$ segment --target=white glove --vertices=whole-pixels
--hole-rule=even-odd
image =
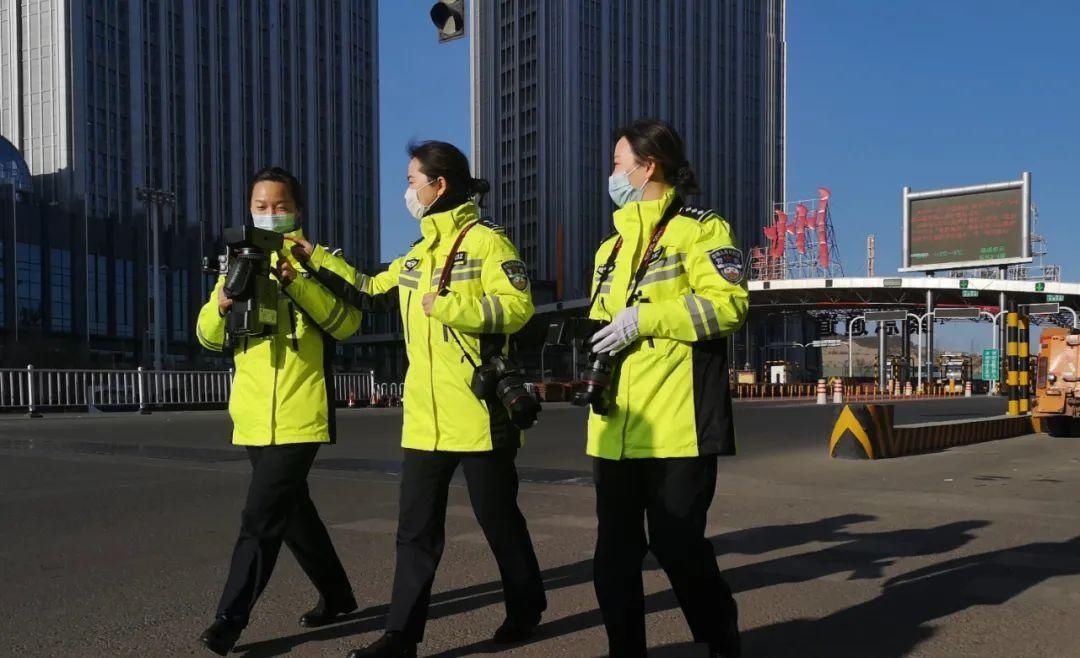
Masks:
[[[604,353],[615,354],[632,344],[639,336],[639,306],[632,306],[621,311],[610,324],[596,332],[591,339],[592,350],[597,353]]]

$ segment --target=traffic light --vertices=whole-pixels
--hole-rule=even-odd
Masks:
[[[907,333],[909,337],[918,335],[919,329],[919,322],[914,318],[909,318],[906,320],[907,324]]]
[[[465,35],[465,0],[441,0],[433,5],[430,11],[430,18],[438,30],[438,42],[442,43],[466,36]]]

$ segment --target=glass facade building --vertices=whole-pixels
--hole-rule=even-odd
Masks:
[[[0,132],[27,163],[30,183],[18,191],[17,222],[3,221],[3,276],[13,302],[3,307],[24,322],[18,338],[22,347],[76,354],[86,363],[149,364],[155,302],[163,305],[161,334],[169,352],[165,364],[179,368],[205,358],[192,339],[192,324],[213,280],[201,271],[201,258],[221,252],[221,230],[246,220],[248,177],[260,167],[276,163],[293,171],[306,184],[308,200],[306,233],[318,242],[340,249],[359,267],[376,268],[379,254],[377,29],[376,0],[81,0],[0,0]],[[135,194],[142,187],[173,192],[176,202],[161,209],[159,253],[163,267],[160,288],[154,295],[148,207]],[[11,198],[0,188],[0,207],[10,208]]]
[[[783,198],[785,167],[785,0],[680,0],[674,3],[645,0],[494,0],[472,3],[474,157],[478,173],[493,182],[488,205],[495,219],[507,226],[535,278],[558,282],[563,300],[587,297],[595,247],[612,230],[607,178],[611,170],[612,133],[633,118],[654,117],[670,121],[683,136],[703,193],[687,202],[716,209],[731,222],[744,249],[756,243],[775,203]]]

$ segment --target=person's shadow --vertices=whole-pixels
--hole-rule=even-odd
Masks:
[[[714,537],[712,541],[723,553],[760,554],[783,548],[802,546],[808,543],[848,541],[857,536],[848,530],[849,525],[875,520],[872,515],[847,514],[799,524],[769,526],[735,531]],[[286,654],[296,647],[309,642],[326,641],[378,631],[384,629],[388,606],[381,605],[349,615],[336,625],[283,637],[238,646],[235,650],[246,658],[269,658]],[[437,619],[483,608],[503,601],[502,586],[499,580],[446,592],[433,593],[429,619]],[[542,573],[547,593],[592,582],[592,559],[547,569]],[[599,610],[594,610],[541,625],[533,642],[602,625]],[[444,657],[496,652],[502,649],[486,640],[439,655]],[[676,606],[673,595],[668,591],[663,605],[669,607]],[[645,568],[657,568],[654,561],[647,558]]]
[[[712,541],[727,553],[758,554],[813,542],[839,543],[824,549],[787,556],[726,570],[724,574],[735,594],[778,584],[810,581],[839,573],[850,572],[850,579],[879,578],[883,567],[893,563],[896,558],[938,554],[961,548],[974,538],[973,531],[989,525],[987,521],[966,521],[929,528],[879,532],[853,533],[846,528],[850,524],[874,519],[864,515],[844,515],[810,523],[743,530],[715,537]],[[544,623],[529,644],[582,631],[602,625],[599,610],[595,609]],[[676,609],[679,605],[671,589],[645,596],[646,614]],[[434,658],[457,658],[479,653],[492,653],[500,650],[486,640],[437,654]],[[682,643],[654,650],[658,656],[694,656],[705,648],[688,643]],[[647,557],[646,568],[657,568],[654,561]],[[747,655],[760,655],[755,650]]]
[[[1080,535],[1066,541],[1033,543],[954,559],[911,571],[888,580],[878,597],[819,619],[790,621],[759,628],[744,634],[744,645],[752,656],[801,656],[900,658],[907,655],[936,632],[928,623],[977,606],[999,606],[1051,578],[1080,574]]]
[[[744,633],[744,646],[749,655],[776,656],[849,656],[888,658],[903,656],[933,632],[924,623],[978,604],[1001,604],[1047,578],[1075,573],[1080,537],[1067,542],[1034,544],[948,561],[890,579],[880,597],[817,620],[795,620]],[[939,554],[959,549],[974,538],[974,531],[989,524],[984,521],[957,522],[930,528],[857,533],[848,526],[874,519],[864,515],[844,515],[807,523],[739,530],[712,538],[723,553],[753,555],[815,543],[831,543],[825,548],[728,569],[725,574],[736,593],[779,584],[809,581],[849,571],[849,579],[875,579],[898,558]],[[385,625],[386,605],[349,616],[343,624],[236,648],[248,658],[279,656],[306,642],[334,639],[381,630]],[[502,602],[501,584],[496,581],[433,595],[430,618],[435,619],[478,609]],[[602,626],[599,611],[594,609],[543,623],[528,645]],[[543,574],[547,592],[592,582],[591,559],[546,570]],[[453,658],[504,651],[486,639],[437,654],[436,658]],[[675,609],[679,605],[670,589],[646,596],[646,613]],[[694,656],[705,647],[684,642],[651,650],[654,656]],[[1055,558],[1067,557],[1068,568],[1055,567]],[[1014,564],[1026,559],[1031,565],[1019,571]],[[657,569],[654,561],[646,558],[645,569]]]

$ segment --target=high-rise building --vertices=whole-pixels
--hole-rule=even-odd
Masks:
[[[744,250],[757,243],[774,203],[783,199],[785,167],[785,0],[502,0],[472,3],[474,158],[478,173],[493,182],[488,209],[510,232],[535,278],[558,281],[562,299],[587,297],[595,248],[610,231],[613,208],[607,193],[607,179],[612,167],[613,132],[635,118],[654,117],[671,122],[683,136],[703,193],[687,202],[714,208],[731,222]]]
[[[212,280],[200,271],[201,258],[218,252],[223,227],[242,223],[248,213],[247,186],[251,173],[268,164],[279,164],[295,172],[307,188],[306,233],[320,243],[341,248],[358,267],[375,267],[379,253],[376,0],[0,0],[0,132],[22,152],[33,176],[33,201],[46,219],[36,226],[22,214],[16,246],[10,229],[5,229],[5,261],[27,271],[27,280],[54,282],[24,296],[21,278],[17,295],[33,307],[20,338],[25,342],[37,333],[75,336],[89,357],[100,353],[115,362],[145,362],[153,314],[148,299],[163,304],[170,361],[175,366],[199,354],[191,335],[195,315]],[[158,295],[148,288],[148,264],[153,262],[147,207],[136,192],[140,187],[171,192],[176,200],[161,210],[160,258],[166,269]]]

